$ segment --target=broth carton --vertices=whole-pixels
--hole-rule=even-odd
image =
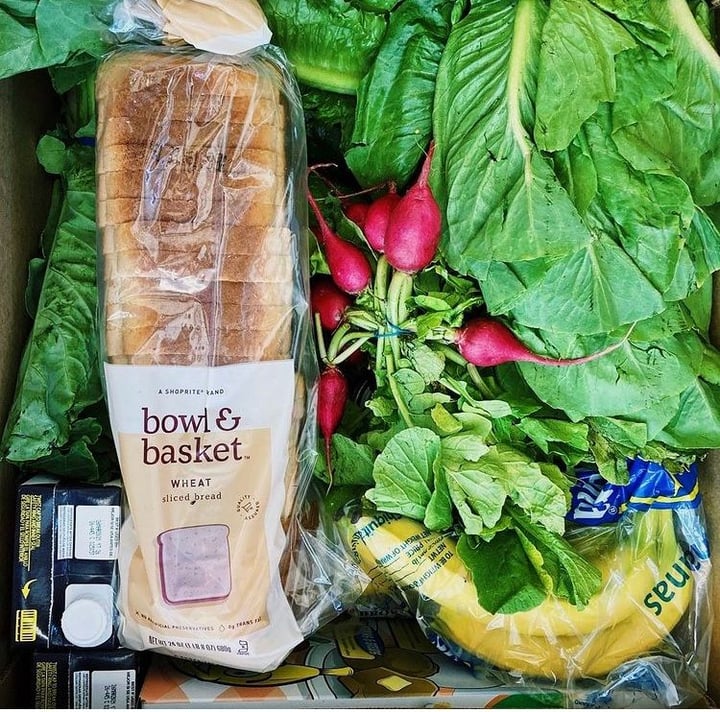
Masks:
[[[11,600],[13,643],[19,647],[31,647],[37,650],[60,649],[110,649],[118,647],[115,599],[117,584],[117,561],[119,534],[122,517],[122,490],[118,481],[102,485],[72,483],[49,477],[36,476],[20,484],[17,494],[17,519],[14,544],[13,586]]]
[[[116,650],[69,650],[46,652],[34,652],[33,657],[33,688],[34,708],[39,709],[131,709],[136,707],[140,668],[140,656],[133,651],[120,649]]]

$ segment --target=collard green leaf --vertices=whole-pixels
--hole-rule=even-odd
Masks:
[[[398,2],[398,0],[351,0],[352,4],[361,9],[373,12],[386,12],[391,10]]]
[[[667,299],[673,300],[683,298],[698,286],[694,283],[683,284],[681,290],[676,284],[671,296],[667,296],[675,281],[681,259],[689,257],[685,252],[685,240],[695,213],[695,206],[686,182],[671,174],[637,171],[618,152],[611,138],[612,124],[607,108],[585,124],[579,139],[586,144],[599,178],[597,197],[599,209],[596,214],[603,214],[609,222],[603,226],[609,234],[616,234],[618,241],[648,282]]]
[[[3,0],[0,5],[5,12],[20,18],[33,18],[37,7],[37,0]]]
[[[666,56],[671,48],[671,36],[666,27],[658,24],[657,18],[648,12],[648,3],[644,0],[589,0],[596,6],[604,11],[613,18],[617,18],[637,42],[650,48],[660,56]],[[652,91],[652,88],[645,86],[644,91]]]
[[[717,387],[710,384],[699,377],[680,395],[680,401],[678,411],[662,432],[656,438],[669,446],[681,449],[713,449],[720,446],[720,394]]]
[[[0,4],[0,78],[6,77],[46,67],[57,67],[66,63],[72,63],[77,55],[99,57],[110,47],[108,28],[110,20],[108,3],[104,0],[75,0],[71,3],[60,0],[39,0],[33,3],[23,3],[19,0]]]
[[[552,407],[582,416],[623,416],[654,407],[664,398],[678,395],[693,382],[702,357],[702,345],[697,336],[690,331],[646,343],[634,341],[633,337],[609,354],[586,364],[555,368],[530,364],[521,364],[520,371],[538,397]]]
[[[490,311],[495,314],[511,313],[513,318],[523,325],[548,331],[564,331],[577,334],[605,334],[618,328],[661,312],[666,307],[662,295],[649,283],[637,266],[617,243],[606,234],[599,234],[588,246],[558,260],[537,260],[530,262],[517,262],[510,266],[497,262],[493,263],[482,286]],[[633,284],[633,290],[618,287],[622,285]],[[566,285],[568,289],[559,289],[557,285]]]
[[[431,135],[433,98],[437,68],[450,28],[450,16],[455,0],[404,0],[390,16],[388,28],[371,69],[361,82],[358,91],[358,104],[351,148],[346,153],[347,164],[363,186],[376,185],[391,180],[402,186],[408,182],[421,160]]]
[[[75,51],[98,57],[108,50],[109,44],[108,26],[113,18],[107,0],[85,0],[69,3],[64,0],[39,0],[35,15],[36,24],[40,43],[47,62],[51,65],[63,64]]]
[[[698,206],[712,205],[720,200],[720,127],[714,117],[714,109],[720,89],[720,56],[699,27],[686,3],[666,0],[645,4],[645,18],[668,31],[672,39],[672,50],[667,56],[661,56],[642,46],[618,58],[618,91],[614,108],[614,139],[624,156],[639,170],[672,171],[687,183]]]
[[[262,6],[272,32],[274,43],[283,48],[299,80],[312,87],[345,94],[354,94],[362,78],[370,67],[386,30],[386,19],[381,15],[363,11],[346,0],[263,0]]]
[[[434,486],[434,464],[440,453],[440,438],[433,431],[423,428],[415,427],[401,431],[388,442],[385,448],[376,458],[373,471],[375,486],[365,494],[381,510],[401,514],[422,521]]]
[[[0,9],[0,58],[0,79],[18,74],[27,70],[43,67],[48,64],[39,41],[37,29],[33,22],[26,22]]]
[[[64,165],[64,198],[55,235],[50,249],[34,323],[23,354],[14,401],[6,425],[2,442],[2,457],[21,467],[35,466],[40,461],[45,471],[66,476],[69,461],[92,480],[106,478],[110,472],[100,472],[89,448],[101,432],[96,425],[80,427],[85,411],[103,398],[99,367],[98,346],[95,338],[97,294],[95,265],[96,261],[95,188],[94,154],[91,148],[76,146],[68,151]]]
[[[453,27],[439,68],[434,113],[434,131],[437,144],[432,175],[432,187],[445,212],[447,228],[442,250],[451,266],[464,273],[477,274],[477,266],[492,260],[509,262],[534,259],[543,256],[556,257],[573,253],[592,238],[546,160],[529,138],[535,121],[533,104],[535,95],[541,34],[545,16],[544,3],[528,0],[513,2],[493,0],[475,4],[466,16]]]
[[[687,247],[692,259],[696,274],[696,283],[698,288],[705,285],[711,274],[720,269],[720,231],[706,211],[696,208],[687,236]]]
[[[586,120],[596,112],[599,103],[611,101],[616,94],[615,55],[636,45],[633,38],[619,23],[586,0],[553,0],[543,30],[539,68],[534,139],[540,149],[546,151],[559,151],[568,146]]]

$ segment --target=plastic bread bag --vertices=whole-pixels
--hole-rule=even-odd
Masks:
[[[568,538],[574,548],[600,570],[602,577],[601,589],[581,609],[549,593],[541,604],[515,613],[490,613],[479,604],[473,580],[456,552],[456,539],[445,533],[428,531],[421,522],[398,515],[364,509],[360,502],[348,504],[337,520],[337,530],[352,558],[368,572],[382,570],[404,596],[429,639],[449,655],[507,684],[530,684],[562,690],[580,706],[622,706],[634,695],[665,707],[690,704],[703,698],[707,673],[709,624],[712,614],[709,593],[710,563],[695,466],[676,476],[656,465],[635,459],[630,465],[629,482],[626,486],[608,485],[596,472],[581,472],[574,487]],[[498,561],[497,569],[488,572],[488,586],[499,575],[512,570],[511,562]]]
[[[97,199],[101,346],[107,402],[129,510],[120,543],[120,636],[124,645],[256,671],[274,668],[317,622],[341,608],[332,580],[341,566],[347,596],[364,584],[321,538],[304,531],[298,518],[315,457],[315,398],[317,369],[309,326],[305,148],[302,116],[296,87],[281,53],[270,46],[231,58],[184,49],[128,47],[114,52],[99,66],[97,82]]]
[[[160,42],[171,45],[187,44],[201,50],[230,55],[235,55],[268,44],[272,36],[262,9],[256,0],[119,0],[112,8],[111,34],[120,42]]]

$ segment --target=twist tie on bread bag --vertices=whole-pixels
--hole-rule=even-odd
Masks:
[[[114,8],[111,30],[119,40],[131,42],[144,41],[159,42],[169,45],[189,45],[197,49],[230,56],[239,54],[268,44],[272,38],[264,13],[256,0],[120,0]]]

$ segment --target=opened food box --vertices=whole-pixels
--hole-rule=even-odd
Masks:
[[[0,2],[0,274],[5,293],[0,309],[0,526],[3,530],[0,635],[0,705],[27,707],[712,707],[720,697],[720,559],[720,362],[716,274],[720,269],[720,69],[718,13],[710,0],[332,0],[101,0]]]

